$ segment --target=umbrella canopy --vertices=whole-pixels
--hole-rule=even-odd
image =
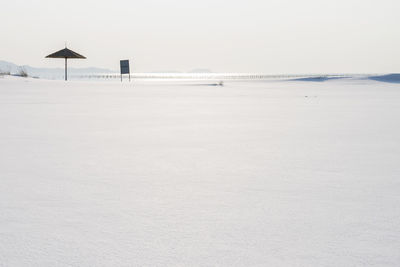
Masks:
[[[87,58],[67,48],[65,48],[63,49],[58,51],[47,56],[45,57],[48,58],[72,58],[85,59]]]
[[[58,51],[47,56],[45,57],[48,58],[64,58],[65,60],[65,80],[67,80],[67,59],[70,58],[82,59],[86,59],[87,58],[67,48],[65,48],[63,49]]]

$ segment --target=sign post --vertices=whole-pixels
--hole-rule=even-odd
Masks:
[[[130,73],[129,60],[120,60],[120,66],[121,80],[122,83],[122,75],[125,74],[129,74],[129,82],[130,80]]]

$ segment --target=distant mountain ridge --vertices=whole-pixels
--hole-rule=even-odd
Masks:
[[[34,76],[42,78],[56,78],[60,77],[64,75],[64,68],[40,68],[34,67],[27,65],[17,65],[11,62],[0,60],[0,72],[8,72],[12,74],[17,74],[22,68],[27,72],[29,76]],[[89,67],[87,68],[68,68],[68,73],[71,75],[86,75],[90,74],[109,73],[114,73],[117,72],[109,69],[93,67]]]

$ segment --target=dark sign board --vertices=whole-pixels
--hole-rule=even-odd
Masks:
[[[121,74],[130,74],[129,61],[130,60],[120,60],[120,68]]]

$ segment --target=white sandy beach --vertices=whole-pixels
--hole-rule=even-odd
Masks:
[[[67,82],[4,77],[0,79],[0,267],[35,266],[183,266],[400,266],[400,84],[360,79],[341,79],[318,82],[308,81],[276,81],[226,82],[224,87],[201,85],[208,82],[163,83],[159,82]]]

